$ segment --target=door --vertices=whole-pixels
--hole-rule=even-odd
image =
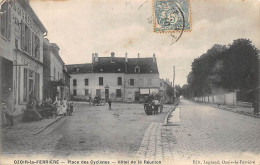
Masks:
[[[108,100],[109,98],[109,89],[107,87],[105,90],[105,99]]]
[[[140,92],[139,91],[135,91],[135,101],[140,101]]]

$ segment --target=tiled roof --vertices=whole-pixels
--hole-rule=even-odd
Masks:
[[[71,74],[76,74],[87,73],[91,73],[92,71],[92,64],[90,63],[85,63],[83,64],[76,64],[66,65],[68,73]]]
[[[93,72],[96,73],[124,73],[125,71],[125,58],[115,57],[113,58],[113,62],[111,62],[111,57],[98,57],[98,61],[97,62],[93,62]]]
[[[132,73],[136,73],[136,69],[134,68],[139,67],[140,67],[140,73],[158,73],[158,69],[156,59],[154,64],[153,59],[154,58],[130,58],[128,59],[127,68],[127,73],[132,74]]]
[[[67,69],[70,74],[91,73],[123,73],[132,74],[141,73],[144,74],[159,73],[158,70],[156,59],[155,58],[155,63],[153,62],[153,58],[128,58],[126,63],[124,57],[114,57],[112,62],[110,57],[98,57],[98,61],[93,61],[93,71],[92,68],[92,63],[78,64],[66,65]],[[140,72],[139,72],[138,68],[136,71],[137,66],[140,70]]]

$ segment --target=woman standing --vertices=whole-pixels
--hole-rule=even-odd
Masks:
[[[67,107],[68,109],[66,97],[64,97],[64,100],[62,102],[62,115],[65,116],[67,115]]]
[[[57,114],[58,116],[62,114],[61,103],[59,98],[56,98],[56,101],[52,104],[55,104],[57,109]]]

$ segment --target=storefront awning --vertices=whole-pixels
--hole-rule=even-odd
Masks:
[[[143,88],[140,89],[140,94],[149,94],[149,89],[145,88],[141,89]]]

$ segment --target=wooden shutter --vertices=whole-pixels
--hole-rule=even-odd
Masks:
[[[32,31],[32,56],[35,57],[36,57],[35,50],[35,35]]]
[[[10,41],[11,37],[11,7],[8,7],[8,11],[7,15],[8,13],[7,18],[7,37]]]
[[[25,25],[22,20],[21,25],[21,49],[24,50],[25,48]]]
[[[32,52],[31,54],[32,44],[32,33],[28,25],[29,34],[28,32],[28,52],[31,56]]]

